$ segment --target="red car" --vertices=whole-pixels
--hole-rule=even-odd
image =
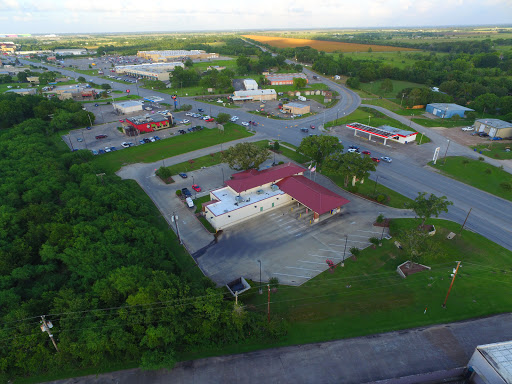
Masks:
[[[363,153],[362,154],[370,156],[371,154],[371,152],[366,150],[361,152]]]
[[[196,191],[197,192],[201,192],[201,187],[199,185],[195,184],[193,186],[192,184],[192,189]]]
[[[310,125],[311,130],[312,129],[315,129],[315,126],[314,125]]]
[[[214,118],[210,118],[204,121],[208,122],[214,122]]]
[[[120,119],[119,122],[124,123],[125,121]]]
[[[94,138],[98,139],[101,139],[109,137],[107,135],[101,134],[102,135],[98,135]]]
[[[381,162],[380,161],[380,159],[375,157],[371,157],[371,160],[377,163]]]

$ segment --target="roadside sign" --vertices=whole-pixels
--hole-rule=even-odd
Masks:
[[[126,93],[130,93],[130,90],[128,89],[127,88]]]

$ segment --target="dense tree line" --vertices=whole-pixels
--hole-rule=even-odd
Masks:
[[[187,257],[151,202],[134,183],[120,180],[117,176],[106,173],[94,163],[90,151],[67,152],[62,149],[60,139],[51,134],[51,122],[30,116],[14,126],[0,131],[0,264],[0,382],[6,382],[9,378],[61,371],[65,369],[95,366],[109,362],[137,361],[145,368],[172,367],[180,353],[195,348],[240,343],[249,338],[253,341],[278,337],[284,331],[280,323],[267,324],[266,319],[226,300],[224,291],[216,289],[210,280],[202,277],[193,279],[191,269],[178,262],[177,251]],[[41,314],[54,324],[52,332],[60,349],[57,353],[47,336],[38,326]],[[15,109],[31,111],[38,108],[24,98],[15,98]],[[48,102],[40,97],[40,105]]]

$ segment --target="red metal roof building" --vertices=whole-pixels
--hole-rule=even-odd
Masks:
[[[161,129],[169,127],[172,123],[172,117],[165,117],[158,114],[154,114],[149,116],[142,116],[132,117],[125,119],[126,123],[132,126],[141,132],[150,132]]]
[[[347,128],[354,129],[354,135],[357,136],[357,132],[361,132],[369,135],[370,142],[373,136],[385,139],[383,143],[385,145],[388,139],[401,143],[406,144],[415,141],[416,139],[417,132],[413,131],[406,131],[402,129],[397,128],[385,125],[381,126],[377,128],[367,125],[360,123],[355,122],[346,125]]]

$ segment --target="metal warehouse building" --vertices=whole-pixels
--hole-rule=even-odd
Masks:
[[[141,78],[154,80],[167,81],[171,78],[169,72],[173,71],[177,67],[184,67],[184,64],[180,62],[172,62],[170,63],[151,63],[135,65],[117,66],[115,68],[116,73]]]
[[[507,122],[499,119],[477,119],[475,122],[475,132],[483,132],[487,133],[491,137],[499,137],[503,138],[512,137],[512,123]]]
[[[282,109],[284,113],[285,112],[291,113],[297,115],[302,115],[310,112],[310,105],[307,105],[294,102],[290,102],[292,103],[284,104]]]
[[[293,85],[293,80],[296,78],[302,78],[306,80],[307,83],[308,81],[307,77],[305,74],[301,73],[289,73],[287,74],[269,74],[265,76],[270,83],[270,85]]]
[[[114,109],[118,111],[123,114],[127,114],[135,112],[142,111],[142,105],[143,104],[138,101],[128,101],[124,102],[117,102],[113,104]]]
[[[277,100],[277,95],[275,89],[265,89],[261,90],[257,89],[258,90],[242,91],[235,91],[231,99],[234,101],[251,101],[249,100],[259,101],[266,100],[264,101],[273,100]]]
[[[137,56],[156,62],[163,62],[178,59],[184,59],[188,58],[193,59],[211,59],[220,57],[218,53],[208,53],[203,50],[164,50],[160,51],[138,51]]]
[[[475,110],[452,103],[433,103],[431,104],[427,104],[426,108],[426,112],[434,115],[441,118],[450,118],[456,115],[461,116],[459,117],[464,117],[466,111],[473,111]]]

